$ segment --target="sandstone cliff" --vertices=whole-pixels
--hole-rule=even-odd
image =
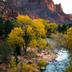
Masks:
[[[22,14],[27,14],[33,18],[38,18],[38,17],[51,20],[52,21],[58,23],[72,23],[72,15],[65,14],[62,9],[61,4],[57,5],[54,4],[53,0],[6,0],[10,7],[18,12]]]

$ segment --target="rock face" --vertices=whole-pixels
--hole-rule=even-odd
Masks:
[[[57,5],[55,5],[56,7],[56,11],[61,14],[65,14],[64,13],[62,9],[61,4]]]
[[[28,15],[32,17],[30,18],[38,18],[38,17],[51,20],[52,21],[58,23],[72,23],[72,15],[68,15],[64,13],[62,9],[61,4],[57,5],[54,4],[53,0],[6,0],[7,2],[10,6],[12,8],[17,11],[18,11],[22,14],[28,14]]]
[[[18,15],[17,12],[13,11],[6,2],[4,2],[1,0],[0,1],[0,18],[8,19],[8,18],[13,17],[14,18]],[[0,20],[1,20],[2,19],[0,19]]]

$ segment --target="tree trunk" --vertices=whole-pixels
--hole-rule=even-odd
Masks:
[[[26,55],[27,51],[25,46],[24,46],[22,47],[21,48],[21,52],[20,50],[21,56],[22,56]]]

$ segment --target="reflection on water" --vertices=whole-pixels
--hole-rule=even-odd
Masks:
[[[66,51],[66,50],[62,48],[62,49],[57,52],[57,58],[54,60],[61,61],[65,59],[68,59],[68,51]]]
[[[50,63],[46,66],[46,70],[43,72],[64,72],[65,68],[68,66],[69,60],[68,58],[69,54],[68,56],[68,51],[64,50],[66,49],[61,48],[61,50],[57,50],[56,48],[55,52],[57,53],[57,58],[51,62],[48,62]]]

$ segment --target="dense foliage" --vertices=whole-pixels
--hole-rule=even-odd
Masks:
[[[41,55],[41,58],[36,55],[42,51],[45,51],[45,55],[47,52],[47,51],[51,49],[52,50],[57,47],[64,47],[68,49],[70,52],[72,56],[72,24],[59,24],[53,23],[47,20],[39,18],[35,19],[31,19],[29,16],[25,15],[17,15],[19,14],[7,6],[6,2],[4,6],[4,4],[1,0],[0,3],[0,66],[1,68],[1,64],[5,63],[5,64],[9,66],[7,68],[6,66],[6,71],[3,72],[39,72],[41,71],[37,71],[42,67],[46,65],[47,63],[42,57],[43,55]],[[66,72],[72,72],[72,62],[71,60],[68,68],[66,68]],[[47,40],[48,38],[52,39],[56,45],[49,44]],[[23,13],[26,14],[27,14],[27,10],[25,9],[20,9],[25,12]],[[38,2],[40,5],[40,0]],[[29,2],[34,1],[32,0]],[[44,54],[44,52],[42,53]],[[4,66],[3,68],[5,68]],[[45,50],[46,48],[46,51]]]
[[[66,37],[67,41],[67,46],[71,51],[72,49],[72,27],[70,27],[67,31]]]
[[[20,15],[19,15],[15,18],[11,18],[6,20],[2,18],[0,18],[0,62],[2,62],[9,63],[10,65],[10,72],[18,72],[16,71],[21,70],[21,72],[30,72],[28,71],[32,72],[36,70],[37,67],[38,69],[37,64],[33,64],[32,61],[30,64],[22,62],[23,63],[21,66],[21,62],[18,57],[18,56],[22,57],[20,56],[27,58],[31,58],[31,56],[32,55],[33,57],[37,57],[36,56],[35,54],[37,50],[36,49],[38,49],[38,51],[42,51],[43,50],[48,46],[48,49],[53,46],[54,47],[53,45],[49,45],[47,42],[47,38],[50,38],[57,42],[57,46],[55,47],[59,46],[66,47],[72,51],[72,27],[71,27],[72,25],[71,24],[67,25],[65,24],[61,25],[55,24],[57,23],[52,23],[47,20],[42,19],[38,18],[39,19],[34,19],[32,20],[29,16],[25,15],[26,16]],[[38,66],[45,66],[46,64],[47,63],[43,60],[41,60],[38,62]],[[33,51],[31,50],[35,49],[34,51],[34,52],[29,53],[28,50],[29,50]],[[21,69],[19,69],[19,67],[20,65]],[[31,55],[29,55],[27,54],[31,54]]]

